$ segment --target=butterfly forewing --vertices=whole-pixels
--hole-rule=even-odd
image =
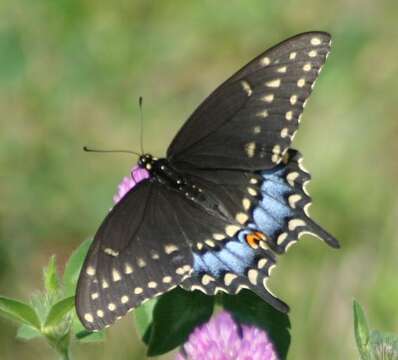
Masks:
[[[87,329],[98,330],[112,323],[131,309],[136,307],[148,299],[156,296],[170,289],[181,282],[192,270],[192,254],[189,246],[180,230],[177,221],[177,214],[170,208],[170,204],[176,200],[172,197],[180,195],[170,191],[157,182],[145,181],[135,188],[131,190],[111,212],[102,224],[95,237],[83,267],[77,289],[76,306],[80,319]],[[136,216],[140,221],[135,220]],[[142,213],[142,217],[137,216]]]
[[[84,264],[78,284],[76,304],[79,317],[87,329],[96,330],[112,323],[131,309],[179,284],[193,272],[193,256],[192,249],[219,248],[223,246],[222,239],[227,239],[241,229],[249,217],[248,208],[244,207],[239,199],[243,197],[250,180],[244,175],[240,175],[244,181],[240,184],[242,194],[238,195],[239,187],[231,192],[204,179],[195,178],[200,196],[194,201],[181,192],[170,189],[154,179],[144,181],[126,195],[109,214],[97,232]]]
[[[171,162],[178,167],[180,163],[189,163],[197,167],[215,169],[219,168],[230,169],[259,170],[271,168],[279,163],[288,148],[297,129],[302,112],[319,72],[325,61],[330,49],[330,35],[322,32],[310,32],[293,37],[268,50],[245,66],[213,92],[192,115],[174,139],[168,150],[168,156]]]

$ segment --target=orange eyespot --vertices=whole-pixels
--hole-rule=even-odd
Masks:
[[[259,246],[260,241],[264,241],[266,240],[266,236],[265,234],[261,232],[256,231],[251,233],[250,233],[245,236],[245,239],[249,246],[255,249],[257,249]]]

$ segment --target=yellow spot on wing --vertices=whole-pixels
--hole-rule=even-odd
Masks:
[[[103,252],[111,256],[116,257],[119,255],[119,252],[113,249],[109,248],[106,248],[102,251],[105,251]]]
[[[224,282],[226,286],[229,286],[232,282],[233,280],[237,278],[237,275],[232,273],[226,273],[224,277]]]
[[[163,277],[162,281],[165,283],[171,283],[172,279],[172,277],[170,276],[167,276]]]
[[[236,220],[241,224],[245,224],[248,219],[248,216],[246,214],[242,213],[238,213],[236,216]]]
[[[279,79],[276,79],[266,82],[266,86],[269,87],[274,88],[278,88],[280,86],[281,82],[281,80]]]
[[[112,272],[112,277],[114,282],[120,281],[121,279],[120,273],[115,269],[113,269]]]
[[[165,245],[164,249],[166,254],[170,254],[174,252],[178,251],[178,247],[173,244],[167,244],[169,245]]]
[[[96,272],[94,267],[90,266],[88,266],[86,270],[87,275],[92,276],[94,276]]]
[[[266,66],[270,64],[271,62],[271,60],[267,57],[263,57],[260,62],[262,66]]]
[[[251,142],[245,145],[245,147],[246,155],[247,153],[248,157],[252,158],[254,156],[256,147],[256,143],[255,142]]]
[[[282,129],[280,134],[282,138],[286,138],[288,135],[288,128],[284,128]]]
[[[274,96],[273,94],[269,94],[265,96],[264,95],[263,99],[265,102],[270,103],[274,100]]]
[[[294,185],[295,180],[299,177],[299,173],[297,172],[292,172],[288,174],[286,178],[288,182],[291,186],[295,186]]]
[[[257,283],[258,275],[258,270],[254,269],[250,269],[248,272],[248,278],[251,284],[252,283],[254,285],[258,284]]]
[[[247,94],[249,96],[251,96],[253,92],[250,85],[247,81],[242,81],[241,83],[244,90]]]
[[[126,263],[125,265],[125,269],[124,270],[125,274],[131,274],[133,271],[133,269],[130,264]]]
[[[140,268],[141,266],[141,268],[146,266],[146,263],[144,259],[140,258],[138,258],[137,263]]]
[[[258,115],[256,116],[266,118],[268,116],[268,112],[269,111],[265,110],[256,114]]]
[[[299,219],[293,219],[289,221],[288,226],[289,230],[292,231],[296,229],[297,227],[304,226],[306,224],[303,220]]]
[[[87,313],[84,315],[84,319],[88,322],[93,322],[94,320],[94,319],[92,315],[93,314]]]
[[[305,83],[305,79],[304,78],[300,78],[297,82],[297,86],[301,88],[304,87]]]
[[[292,194],[294,195],[289,196],[288,201],[291,208],[296,208],[296,206],[297,202],[298,202],[302,199],[301,195],[297,194]]]
[[[317,56],[317,51],[315,50],[311,50],[308,54],[308,56],[312,58]]]
[[[202,281],[201,279],[203,285],[205,285],[205,286],[209,284],[211,281],[215,281],[215,279],[209,275],[205,274],[204,276],[203,274]]]
[[[322,43],[321,39],[317,37],[313,37],[311,40],[311,45],[317,46],[321,44]]]
[[[144,290],[140,287],[136,287],[134,290],[134,294],[136,294],[137,295],[142,293],[143,291]]]
[[[225,232],[229,237],[233,237],[240,229],[241,228],[235,225],[228,225],[227,227],[226,225]]]
[[[251,206],[251,202],[248,198],[244,198],[242,201],[242,203],[244,210],[247,210],[245,211],[249,210],[250,206]]]
[[[254,189],[250,187],[247,188],[248,193],[252,196],[257,196],[257,191]]]

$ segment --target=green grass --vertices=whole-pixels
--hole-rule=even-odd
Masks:
[[[398,331],[396,311],[398,292],[396,260],[398,237],[396,222],[398,213],[397,110],[398,63],[397,28],[398,5],[389,0],[321,2],[315,0],[189,1],[158,2],[117,0],[112,2],[45,0],[30,2],[11,0],[0,3],[0,182],[0,288],[3,295],[26,298],[40,284],[41,268],[54,252],[61,263],[79,243],[92,234],[111,205],[112,196],[121,177],[127,174],[135,159],[126,155],[92,155],[81,152],[82,144],[108,148],[139,148],[139,114],[137,100],[140,95],[144,96],[145,149],[161,156],[177,130],[199,102],[217,85],[241,66],[266,48],[295,33],[315,29],[330,31],[334,37],[333,49],[306,110],[295,144],[304,154],[306,167],[314,174],[310,188],[314,201],[312,212],[315,218],[340,239],[343,248],[337,252],[310,238],[305,238],[281,259],[271,281],[272,289],[290,304],[293,333],[289,359],[357,359],[350,306],[354,297],[365,307],[374,327],[387,331]],[[77,359],[142,359],[142,350],[130,319],[124,319],[110,329],[107,344],[82,346],[75,349]],[[15,328],[0,318],[1,359],[29,358],[52,359],[54,355],[41,343],[21,343],[14,340]]]

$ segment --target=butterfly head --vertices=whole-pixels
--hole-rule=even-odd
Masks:
[[[145,169],[149,171],[151,170],[155,159],[152,155],[148,154],[144,154],[139,157],[138,164],[139,167]]]

